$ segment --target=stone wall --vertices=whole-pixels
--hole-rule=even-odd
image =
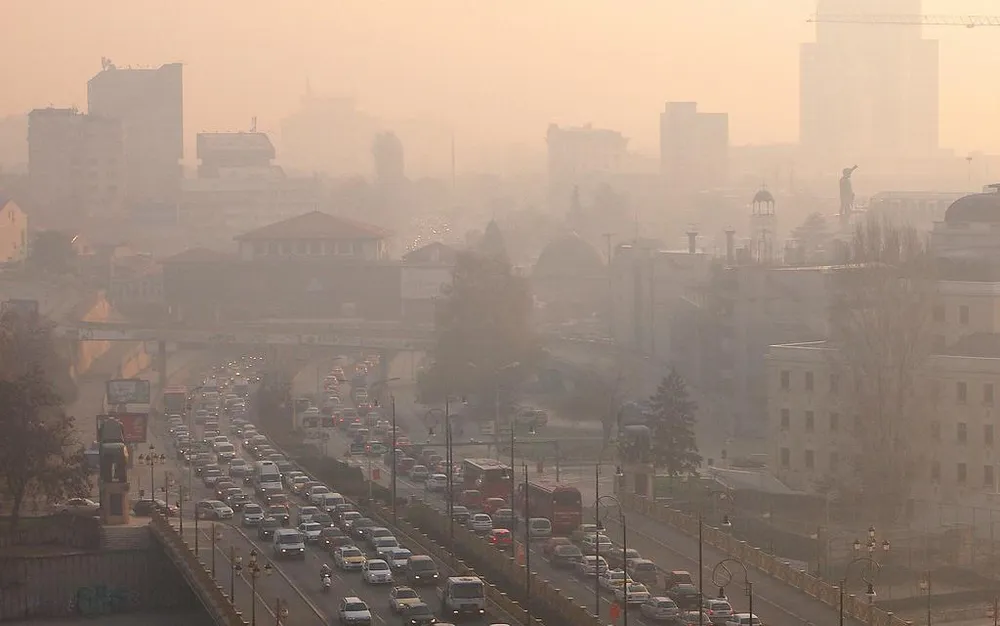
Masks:
[[[202,606],[158,543],[151,548],[139,551],[82,552],[51,555],[0,557],[0,620],[79,616],[97,617],[138,611],[193,610]]]

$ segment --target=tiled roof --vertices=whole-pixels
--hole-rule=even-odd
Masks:
[[[163,260],[163,264],[179,264],[188,263],[205,264],[233,260],[235,256],[206,248],[191,248]]]
[[[391,233],[376,226],[320,212],[314,211],[235,236],[236,241],[275,240],[298,240],[311,239],[334,240],[368,240],[385,238]]]

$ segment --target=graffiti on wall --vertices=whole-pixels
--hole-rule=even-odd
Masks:
[[[137,595],[132,590],[99,584],[78,588],[72,600],[74,612],[82,616],[89,617],[122,613],[136,609],[139,603]]]

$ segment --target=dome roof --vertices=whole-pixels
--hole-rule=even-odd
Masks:
[[[993,223],[1000,223],[1000,193],[994,192],[967,195],[958,199],[950,205],[945,214],[945,222],[949,223],[966,222]]]
[[[775,200],[773,196],[769,191],[765,189],[761,189],[755,194],[753,198],[752,203],[756,204],[761,203],[775,203]]]
[[[534,274],[543,277],[574,276],[586,276],[604,272],[605,265],[604,260],[599,252],[576,233],[572,233],[549,243],[542,251],[534,266]]]

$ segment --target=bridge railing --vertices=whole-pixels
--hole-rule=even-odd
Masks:
[[[154,512],[150,527],[154,536],[164,548],[168,556],[194,591],[213,620],[219,626],[248,626],[246,622],[215,580],[210,575],[205,565],[191,550],[176,529],[161,515]]]

